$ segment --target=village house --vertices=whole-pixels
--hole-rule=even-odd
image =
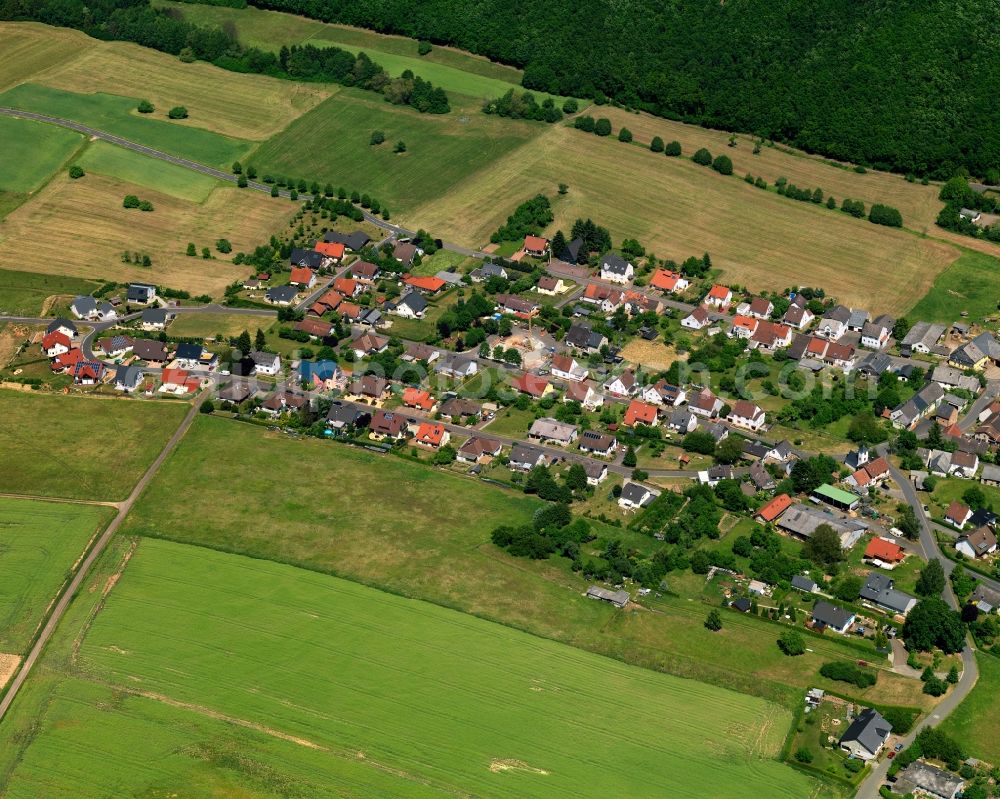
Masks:
[[[522,249],[526,255],[538,258],[543,258],[547,256],[549,251],[549,240],[543,237],[535,235],[527,235],[524,240]]]
[[[746,400],[738,400],[732,405],[732,409],[726,420],[732,425],[755,432],[759,431],[765,425],[766,415],[764,410],[754,403]]]
[[[588,370],[580,365],[570,354],[561,353],[553,356],[550,366],[552,375],[559,378],[575,382],[585,381],[589,374]]]
[[[955,549],[969,559],[978,559],[994,553],[997,549],[997,537],[988,525],[984,525],[971,532],[960,537],[955,544]]]
[[[728,287],[718,284],[714,284],[704,299],[704,304],[721,310],[726,308],[731,304],[733,297],[732,292]]]
[[[765,523],[773,522],[781,516],[792,504],[792,498],[787,494],[783,493],[777,495],[758,510],[754,517],[759,521]]]
[[[371,333],[363,333],[351,341],[350,348],[354,353],[356,358],[363,358],[367,356],[383,352],[388,349],[389,342],[388,338]]]
[[[550,417],[542,417],[533,422],[528,432],[529,438],[551,444],[565,446],[575,441],[578,435],[578,430],[575,425],[564,423]]]
[[[618,505],[626,510],[637,510],[653,501],[655,496],[652,490],[638,483],[632,482],[626,482],[618,499]]]
[[[86,319],[92,321],[115,321],[118,317],[117,310],[107,301],[99,301],[88,295],[76,297],[70,305],[70,309],[74,316],[80,319]]]
[[[378,279],[380,272],[380,267],[373,263],[366,261],[360,260],[351,265],[350,274],[352,278],[360,282],[371,283]]]
[[[428,412],[432,412],[436,404],[434,397],[426,390],[411,386],[405,388],[402,395],[402,402],[405,406],[419,409]]]
[[[127,393],[132,393],[142,384],[146,374],[140,366],[120,366],[116,369],[115,378],[115,389]]]
[[[894,588],[894,582],[892,578],[879,572],[870,572],[860,592],[860,597],[890,613],[905,616],[917,603],[916,598]]]
[[[360,429],[368,427],[371,419],[371,412],[340,400],[336,400],[332,402],[327,415],[327,426],[335,431],[342,431],[349,428]]]
[[[517,391],[537,399],[543,398],[546,394],[554,392],[554,390],[547,379],[529,372],[522,373],[522,375],[511,380],[511,386]]]
[[[737,315],[748,316],[760,320],[768,319],[774,310],[773,304],[769,299],[761,297],[755,297],[749,302],[744,302],[739,304],[736,309]]]
[[[711,322],[707,311],[701,307],[697,307],[681,320],[681,326],[693,330],[700,330],[708,326]]]
[[[293,267],[290,275],[289,284],[297,287],[301,289],[308,289],[313,287],[316,282],[316,273],[307,267]]]
[[[442,424],[435,422],[422,422],[418,426],[414,441],[417,445],[432,449],[437,449],[449,443],[450,438],[450,433]]]
[[[589,410],[594,410],[603,406],[604,402],[604,396],[596,390],[595,386],[590,380],[579,382],[572,382],[567,384],[562,402],[579,402],[584,409]]]
[[[611,314],[621,306],[624,300],[624,293],[620,290],[594,283],[591,283],[586,286],[584,293],[580,298],[582,302],[598,306],[603,313],[607,314]]]
[[[567,287],[563,280],[559,278],[551,276],[542,276],[534,288],[537,293],[549,296],[553,296],[564,293]]]
[[[608,344],[607,338],[602,334],[592,330],[588,324],[581,322],[572,325],[563,340],[566,345],[587,353],[595,353]]]
[[[946,522],[957,529],[961,530],[972,516],[972,512],[970,508],[964,504],[956,500],[951,502],[946,510],[944,518]]]
[[[279,354],[260,351],[253,351],[249,355],[254,364],[254,374],[273,376],[278,374],[281,370],[281,359]]]
[[[369,438],[376,441],[389,440],[396,441],[403,440],[408,432],[408,421],[404,415],[378,408],[372,415],[369,425]]]
[[[157,293],[156,286],[150,284],[138,283],[132,283],[128,285],[126,293],[126,302],[131,303],[144,304],[148,304],[156,300]]]
[[[613,435],[592,430],[587,430],[580,434],[578,447],[581,451],[604,457],[609,457],[614,454],[618,446],[617,439]]]
[[[863,559],[881,568],[891,570],[905,559],[905,551],[895,542],[883,537],[875,536],[869,542],[863,554]]]
[[[633,427],[638,424],[643,424],[652,427],[658,426],[659,422],[658,415],[658,411],[656,406],[634,399],[629,404],[624,415],[623,424],[627,427]]]
[[[551,464],[553,459],[542,449],[520,442],[515,442],[509,455],[508,464],[511,470],[526,472],[538,466]]]
[[[390,392],[390,385],[388,380],[369,374],[362,376],[351,383],[346,390],[348,396],[375,402],[382,401]]]
[[[630,370],[626,370],[619,375],[611,378],[603,386],[605,391],[613,397],[622,398],[631,397],[641,388],[636,380],[635,373]]]
[[[848,323],[851,318],[851,311],[844,306],[839,305],[826,312],[820,320],[816,329],[816,334],[831,341],[838,341],[848,330]]]
[[[602,258],[600,262],[600,277],[602,280],[624,284],[628,283],[633,279],[634,273],[634,266],[620,256],[614,253],[607,253]]]
[[[961,792],[965,785],[965,781],[959,776],[920,760],[911,763],[898,772],[892,789],[895,794],[903,796],[913,795],[931,797],[931,799],[955,799]]]
[[[690,286],[690,282],[679,273],[662,269],[657,269],[650,280],[649,286],[665,292],[677,294],[683,292]]]
[[[481,436],[472,436],[457,450],[456,459],[461,462],[470,463],[489,463],[501,453],[502,446],[499,440]]]
[[[891,336],[892,331],[895,324],[895,320],[887,315],[881,315],[872,321],[866,322],[862,328],[860,342],[863,347],[876,350],[881,349],[887,345]]]
[[[888,461],[883,457],[879,457],[875,460],[864,464],[845,479],[844,483],[855,489],[865,492],[881,483],[888,478],[890,474]]]
[[[830,629],[842,635],[846,635],[855,622],[855,615],[851,612],[825,601],[817,601],[811,615],[811,621],[814,628],[825,629]]]
[[[706,387],[699,390],[698,393],[692,396],[689,402],[689,408],[693,414],[710,419],[715,418],[719,415],[725,403]]]
[[[265,299],[268,303],[279,306],[287,306],[293,303],[296,299],[298,295],[298,289],[294,286],[286,285],[272,287],[265,292]]]
[[[894,427],[898,429],[912,429],[919,421],[935,412],[944,397],[944,392],[939,384],[932,382],[927,384],[908,400],[898,406],[890,412],[890,419]]]
[[[852,757],[864,761],[874,760],[881,751],[892,730],[892,726],[875,708],[867,708],[857,715],[851,724],[841,737],[839,742],[840,748]]]
[[[641,394],[642,399],[648,403],[670,407],[675,407],[683,403],[686,399],[686,393],[682,388],[667,383],[665,379],[661,379],[654,384],[645,387]]]
[[[420,293],[416,291],[410,291],[394,302],[390,302],[385,305],[385,311],[405,318],[416,319],[423,318],[428,307],[428,303]]]

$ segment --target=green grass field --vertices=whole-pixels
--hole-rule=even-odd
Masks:
[[[396,778],[390,796],[410,796],[413,782],[447,796],[541,797],[608,795],[703,797],[709,781],[712,795],[806,796],[814,786],[806,777],[773,761],[786,732],[790,715],[772,703],[633,667],[425,603],[415,602],[345,581],[284,566],[170,543],[143,540],[84,637],[77,662],[83,674],[127,693],[138,693],[202,717],[217,714],[239,726],[250,724],[318,751],[340,771],[344,760]],[[78,797],[102,795],[91,787],[103,777],[90,761],[89,773],[60,774]],[[187,790],[159,768],[125,793]],[[289,782],[303,795],[314,795],[291,774],[264,773],[271,785]],[[66,736],[85,740],[87,725],[73,725],[69,715]],[[184,750],[196,753],[209,742],[194,739]],[[26,759],[10,778],[14,796]],[[44,732],[33,746],[46,746]]]
[[[81,134],[44,123],[7,117],[0,117],[0,139],[3,143],[4,154],[0,162],[0,190],[26,194],[35,191],[57,170],[65,163],[70,156],[83,142],[85,138]]]
[[[120,500],[125,498],[179,424],[187,408],[185,404],[113,400],[38,394],[0,390],[0,416],[5,422],[0,428],[0,484],[5,492],[45,496],[99,500]]]
[[[427,56],[419,56],[416,41],[405,37],[384,35],[365,30],[324,23],[289,14],[252,8],[236,9],[217,6],[157,0],[154,5],[171,9],[189,21],[201,24],[234,26],[239,42],[275,52],[283,45],[310,43],[320,47],[333,45],[352,52],[363,51],[395,77],[407,69],[447,91],[480,99],[497,97],[520,84],[521,72],[515,68],[493,63],[485,58],[446,48],[435,47]]]
[[[978,653],[976,657],[979,670],[979,679],[970,694],[942,724],[941,728],[956,738],[962,745],[968,755],[993,763],[1000,762],[1000,657],[987,653]]]
[[[424,115],[404,107],[392,106],[371,93],[345,89],[290,124],[287,129],[260,146],[251,159],[261,173],[268,172],[324,182],[368,193],[389,207],[394,215],[441,196],[479,169],[498,160],[541,131],[541,126],[473,113],[465,116],[454,113],[442,116]],[[374,147],[369,144],[370,134],[375,129],[384,131],[386,142]],[[407,152],[397,155],[392,150],[396,141],[405,141]]]
[[[22,84],[0,94],[0,105],[71,119],[105,132],[109,132],[169,153],[221,168],[228,168],[234,160],[242,158],[250,148],[250,143],[194,127],[170,124],[165,117],[148,119],[133,113],[137,103],[136,99],[108,94],[81,94],[34,84]]]
[[[0,498],[0,572],[4,576],[0,583],[0,653],[23,654],[44,612],[93,535],[108,522],[114,511],[107,507]]]
[[[996,313],[1000,304],[1000,260],[984,253],[966,250],[961,256],[938,275],[930,291],[918,301],[908,314],[909,319],[950,323],[956,321],[963,311],[968,312],[970,321],[979,321]]]
[[[101,285],[98,281],[89,280],[66,276],[44,274],[4,269],[0,269],[0,311],[12,315],[36,315],[40,313],[46,298],[55,295],[71,296],[90,293]]]
[[[622,614],[582,596],[588,584],[563,559],[535,562],[510,557],[489,543],[489,534],[497,524],[522,524],[540,504],[532,498],[421,464],[315,439],[296,439],[220,418],[199,417],[123,525],[125,533],[162,537],[316,569],[476,615],[621,660],[792,704],[801,702],[800,688],[825,684],[815,673],[822,662],[835,658],[857,659],[859,653],[834,637],[810,638],[811,651],[801,658],[785,658],[775,644],[778,628],[757,618],[727,614],[725,632],[715,637],[703,628],[707,605],[676,596],[657,601],[657,613]],[[887,673],[876,687],[883,701],[907,705],[921,705],[920,685]]]
[[[159,191],[178,198],[195,202],[204,202],[212,191],[223,183],[209,176],[172,164],[145,156],[130,150],[102,141],[95,141],[74,161],[86,171],[93,172]]]

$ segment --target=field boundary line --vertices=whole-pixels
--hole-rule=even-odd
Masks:
[[[41,496],[26,494],[0,492],[0,498],[7,499],[51,502],[63,504],[73,504],[95,506],[118,508],[123,504],[122,502],[95,500],[78,499],[61,497]]]

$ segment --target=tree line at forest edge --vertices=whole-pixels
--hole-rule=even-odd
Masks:
[[[259,48],[240,45],[231,27],[207,27],[186,22],[170,9],[153,9],[147,0],[97,0],[85,3],[81,0],[0,0],[0,20],[32,20],[58,26],[76,28],[97,39],[129,41],[180,57],[184,61],[204,60],[225,69],[243,73],[259,73],[278,78],[305,81],[330,82],[380,93],[390,103],[410,106],[423,113],[445,114],[451,110],[445,91],[405,70],[399,78],[391,78],[386,70],[362,52],[355,54],[334,46],[317,47],[313,44],[282,46],[277,54]]]
[[[787,0],[726,3],[703,0],[685,3],[620,5],[601,0],[508,3],[497,0],[398,0],[392,4],[338,0],[249,0],[252,5],[454,46],[524,69],[523,85],[528,89],[604,101],[608,99],[658,115],[722,129],[744,131],[840,159],[901,172],[947,179],[962,167],[979,176],[1000,164],[1000,99],[993,88],[1000,83],[1000,64],[985,33],[1000,27],[1000,6],[961,0],[948,4],[852,4],[828,0],[807,4]]]

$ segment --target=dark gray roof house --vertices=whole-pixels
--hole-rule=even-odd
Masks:
[[[120,390],[128,391],[132,391],[141,383],[145,376],[145,372],[141,367],[135,366],[119,366],[116,371],[115,378],[115,387]]]
[[[352,426],[359,428],[367,427],[371,419],[370,413],[354,405],[337,400],[332,403],[327,415],[327,426],[337,430]]]
[[[589,325],[582,323],[576,323],[571,326],[564,339],[564,343],[572,347],[583,350],[599,350],[603,345],[607,344],[607,339],[601,334],[592,330]]]
[[[919,760],[910,764],[899,772],[895,782],[892,787],[893,792],[899,795],[916,794],[920,793],[940,799],[954,799],[964,787],[965,781],[959,776]]]
[[[808,593],[813,593],[817,592],[819,587],[815,581],[810,578],[800,575],[794,575],[791,580],[791,586],[796,589]]]
[[[596,599],[609,602],[618,608],[622,608],[626,606],[630,600],[630,595],[628,591],[622,590],[614,592],[599,586],[590,586],[586,593],[588,598]]]
[[[239,404],[243,402],[254,394],[254,390],[249,382],[240,380],[233,380],[220,390],[219,395],[219,399],[224,402]]]
[[[276,304],[286,305],[291,303],[296,298],[298,291],[296,287],[288,285],[274,286],[266,292],[265,297],[267,301]]]
[[[618,275],[626,275],[630,264],[622,257],[614,253],[607,253],[602,257],[600,265],[601,271],[608,272]]]
[[[330,231],[324,233],[324,241],[328,243],[339,243],[344,244],[347,249],[356,252],[362,249],[370,243],[371,239],[368,235],[361,231],[355,231],[349,234],[345,234],[338,231]]]
[[[400,308],[407,308],[412,315],[417,316],[425,313],[428,306],[426,299],[417,291],[410,291],[395,302],[386,305],[386,312],[398,312]]]
[[[859,596],[893,613],[905,615],[913,608],[917,601],[914,597],[895,589],[893,580],[887,575],[877,572],[870,572]]]
[[[561,253],[557,253],[557,257],[561,260],[570,263],[576,263],[584,243],[582,238],[575,238],[569,242]]]
[[[294,248],[290,254],[289,260],[291,266],[307,267],[311,269],[319,269],[323,266],[324,256],[320,253],[312,249]]]
[[[881,749],[892,730],[892,726],[875,708],[867,708],[856,716],[854,720],[841,737],[840,742],[841,748],[855,756],[865,760],[873,759]]]
[[[50,322],[46,329],[46,333],[51,333],[57,330],[61,329],[70,330],[75,337],[77,331],[77,326],[71,321],[61,317]]]
[[[540,464],[544,464],[548,461],[548,457],[542,449],[519,442],[515,442],[511,450],[509,457],[510,467],[526,471],[531,469]]]
[[[128,284],[126,298],[127,302],[148,303],[155,299],[156,293],[156,287],[150,284],[136,283]]]
[[[835,629],[842,632],[848,628],[855,618],[854,614],[844,609],[824,601],[819,601],[814,606],[811,618],[814,624],[818,624]]]
[[[141,360],[155,362],[165,362],[167,358],[167,351],[166,346],[163,342],[147,339],[137,339],[133,341],[133,355]]]

